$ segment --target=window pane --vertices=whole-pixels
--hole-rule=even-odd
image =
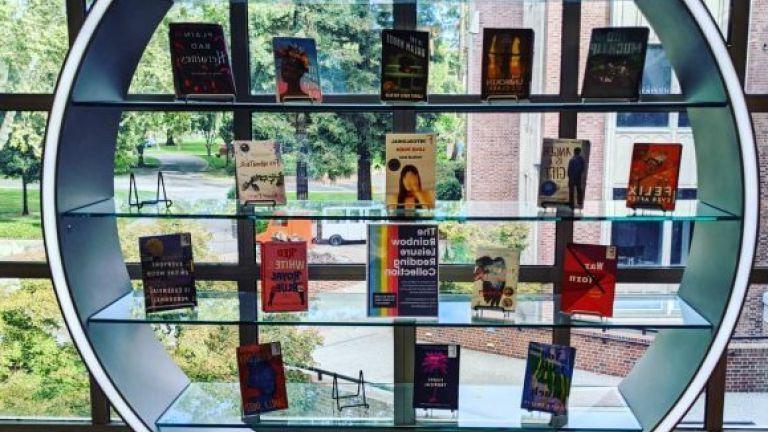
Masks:
[[[53,91],[63,61],[68,48],[67,24],[64,1],[38,0],[2,0],[0,4],[0,38],[3,42],[3,46],[0,50],[0,92],[15,93],[45,93]]]
[[[69,417],[82,418],[90,416],[90,407],[88,373],[71,341],[62,319],[50,282],[46,280],[32,280],[0,279],[0,418],[32,417],[36,419]]]
[[[45,256],[40,217],[39,194],[40,167],[47,114],[39,112],[22,112],[8,111],[0,113],[0,129],[6,130],[7,134],[0,133],[0,260],[11,261],[45,261]]]
[[[749,36],[748,40],[747,55],[746,86],[746,93],[768,93],[768,74],[764,73],[768,65],[768,23],[766,23],[765,18],[768,14],[768,0],[751,0]]]
[[[321,86],[324,93],[378,93],[380,84],[379,71],[381,52],[380,30],[392,27],[392,4],[384,2],[301,2],[289,0],[269,1],[249,1],[249,32],[251,55],[251,92],[256,93],[275,93],[274,61],[272,49],[272,38],[277,36],[286,37],[308,37],[316,39]]]

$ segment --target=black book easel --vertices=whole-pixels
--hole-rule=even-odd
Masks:
[[[134,173],[130,173],[129,194],[129,207],[136,207],[140,209],[145,205],[151,205],[164,203],[167,208],[171,207],[173,203],[172,200],[168,199],[163,176],[162,171],[158,171],[157,178],[156,198],[153,200],[140,200],[136,181]],[[161,196],[161,190],[162,192],[162,199]]]
[[[338,376],[335,372],[333,375],[332,397],[336,402],[336,409],[341,412],[344,408],[363,407],[367,409],[370,408],[366,398],[364,377],[362,369],[359,372],[359,377],[357,380],[351,379],[347,379],[353,382],[357,383],[357,390],[354,394],[340,395],[338,383]],[[353,398],[362,398],[355,403],[345,404],[341,404],[341,399],[350,399]]]

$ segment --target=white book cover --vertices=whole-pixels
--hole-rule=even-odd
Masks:
[[[238,195],[241,204],[249,203],[282,205],[286,203],[284,174],[280,154],[279,144],[273,140],[264,141],[234,141],[236,169],[236,176]]]

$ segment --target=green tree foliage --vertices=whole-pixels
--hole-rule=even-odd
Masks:
[[[6,177],[19,178],[22,183],[22,215],[29,215],[28,188],[29,183],[37,181],[40,175],[42,152],[42,143],[45,126],[45,115],[35,112],[23,112],[16,115],[9,132],[8,141],[0,150],[0,174]]]

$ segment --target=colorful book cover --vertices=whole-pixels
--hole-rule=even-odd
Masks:
[[[193,256],[190,233],[175,234],[143,237],[139,238],[139,245],[143,285],[145,298],[145,309],[146,313],[184,308],[189,308],[197,306]]]
[[[597,315],[604,317],[612,317],[615,292],[617,265],[617,248],[612,246],[580,244],[568,243],[566,247],[563,271],[563,282],[561,300],[562,313],[581,313]]]
[[[307,311],[308,307],[308,279],[307,256],[307,243],[303,241],[294,242],[288,241],[270,241],[261,243],[261,295],[262,311],[267,312]]]
[[[572,379],[575,357],[575,348],[569,346],[553,345],[535,342],[530,342],[528,351],[521,407],[530,411],[542,411],[559,415],[567,414],[567,405]]]
[[[221,25],[206,23],[170,23],[169,28],[172,67],[176,97],[199,96],[234,95],[235,91],[232,71],[227,50],[226,39]]]
[[[590,150],[590,142],[586,140],[566,139],[544,139],[542,147],[542,153],[540,165],[540,170],[538,203],[539,207],[565,205],[575,208],[583,208],[584,198],[586,187]]]
[[[322,102],[322,92],[320,82],[320,72],[315,41],[311,38],[281,37],[274,37],[273,42],[273,49],[275,68],[277,101],[281,102],[293,100],[311,100],[317,102]]]
[[[282,165],[279,144],[271,139],[264,141],[234,141],[237,188],[240,203],[261,203],[279,205],[284,205],[286,202],[284,173]]]
[[[435,191],[436,143],[434,134],[386,134],[386,204],[388,208],[415,209],[435,208]]]
[[[659,209],[672,212],[675,208],[682,150],[682,144],[657,144],[635,143],[633,147],[626,201],[627,208],[642,208]]]
[[[646,55],[649,29],[645,27],[619,27],[615,28],[596,28],[592,30],[582,92],[582,98],[614,98],[635,100],[639,98],[643,71]]]
[[[517,29],[485,28],[483,34],[483,56],[481,90],[482,100],[490,97],[526,99],[530,96],[530,86],[532,75],[532,68],[534,33],[532,29]]]
[[[284,366],[281,351],[281,346],[279,342],[239,346],[237,349],[237,360],[239,375],[242,404],[242,412],[244,418],[266,412],[279,410],[288,408],[288,399],[286,390]]]
[[[488,248],[478,247],[473,277],[473,288],[471,300],[472,309],[489,308],[501,309],[505,311],[514,311],[516,306],[517,285],[518,281],[520,252],[509,248]]]
[[[382,101],[404,101],[413,102],[426,101],[429,63],[429,33],[421,31],[401,30],[382,30],[382,64],[381,91],[380,96]]]
[[[438,313],[438,231],[437,225],[371,224],[368,227],[368,271],[367,278],[369,299],[368,304],[368,315],[375,317],[436,317]]]
[[[450,345],[438,344],[416,344],[415,351],[414,391],[413,407],[424,409],[440,409],[457,410],[459,394],[459,374],[460,346],[454,344]]]

